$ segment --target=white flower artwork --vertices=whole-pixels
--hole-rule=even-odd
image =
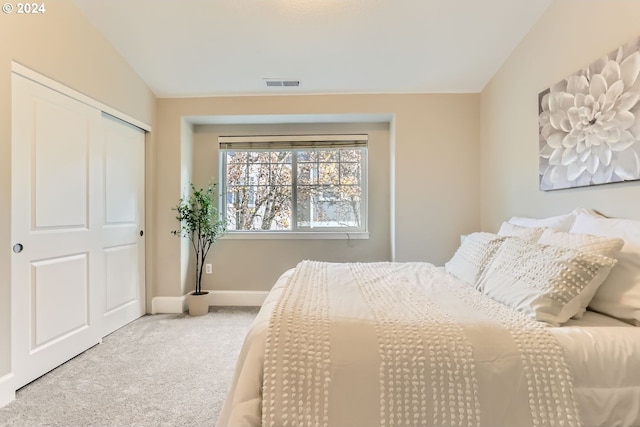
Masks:
[[[640,179],[640,37],[603,57],[539,94],[539,158],[540,190],[549,190],[602,184]]]

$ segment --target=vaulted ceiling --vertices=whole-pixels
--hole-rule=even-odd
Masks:
[[[159,97],[271,94],[348,93],[470,93],[480,92],[553,0],[108,0],[72,0]],[[300,81],[299,87],[267,87],[265,79]]]

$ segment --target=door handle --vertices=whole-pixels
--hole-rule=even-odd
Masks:
[[[22,252],[22,251],[24,248],[22,244],[20,243],[18,243],[14,245],[12,249],[14,253],[17,253],[15,254]]]
[[[142,237],[144,235],[144,231],[142,230],[140,230],[139,235]]]

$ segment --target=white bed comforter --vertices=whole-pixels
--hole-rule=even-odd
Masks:
[[[217,426],[412,426],[507,426],[640,425],[640,328],[575,326],[551,329],[491,300],[428,263],[404,263],[331,264],[306,261],[282,276],[265,302],[246,339],[239,358],[233,385],[218,421]]]

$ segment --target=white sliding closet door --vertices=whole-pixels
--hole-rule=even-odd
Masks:
[[[99,342],[104,335],[144,314],[144,243],[140,234],[144,216],[144,132],[103,114],[100,110],[14,73],[12,77],[12,245],[12,365],[17,389]]]
[[[94,227],[101,200],[91,196],[100,190],[100,111],[15,74],[12,79],[12,236],[14,253],[12,257],[12,337],[13,368],[18,387],[27,383],[100,341],[99,331],[94,327],[100,319],[97,310],[102,294],[93,290],[103,288],[102,260],[94,255],[99,253],[99,230]]]
[[[145,314],[144,245],[144,131],[109,115],[103,113],[104,151],[104,219],[102,227],[103,254],[105,263],[105,289],[102,328],[102,336],[107,335],[127,323]]]

